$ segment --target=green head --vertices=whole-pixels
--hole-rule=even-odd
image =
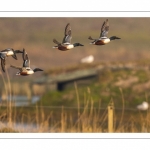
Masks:
[[[79,43],[74,43],[74,45],[73,43],[74,47],[81,46],[85,46]]]
[[[120,39],[122,39],[116,36],[112,36],[111,38],[110,36],[110,40]]]

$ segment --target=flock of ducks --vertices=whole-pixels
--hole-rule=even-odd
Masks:
[[[53,42],[58,45],[53,47],[53,48],[57,48],[59,50],[64,51],[69,50],[75,47],[80,46],[84,46],[84,45],[77,42],[78,43],[71,44],[72,35],[71,34],[71,27],[69,23],[68,23],[65,28],[64,37],[61,44],[60,42],[59,42],[55,39],[53,39]],[[100,35],[98,39],[93,39],[90,35],[88,39],[90,40],[94,40],[89,44],[98,45],[104,45],[108,43],[113,40],[118,39],[122,39],[116,36],[113,36],[109,38],[107,36],[109,29],[109,23],[107,18],[102,25]]]
[[[23,63],[22,67],[18,67],[16,66],[10,65],[10,67],[15,68],[21,70],[15,74],[17,75],[21,75],[24,76],[32,74],[37,71],[43,71],[43,70],[38,68],[32,69],[30,67],[30,61],[26,52],[24,48],[23,48],[22,52],[21,50],[15,50],[12,48],[7,48],[7,49],[0,51],[1,65],[3,72],[5,72],[6,59],[8,56],[12,56],[13,58],[17,60],[17,58],[16,54],[18,53],[22,53]]]
[[[23,76],[30,75],[38,71],[43,71],[43,70],[39,68],[31,69],[30,66],[30,61],[26,52],[25,49],[21,50],[15,50],[12,48],[7,48],[7,49],[0,51],[0,55],[2,71],[5,72],[6,59],[8,56],[12,56],[13,58],[17,60],[17,58],[16,54],[18,53],[22,53],[23,63],[22,67],[19,67],[11,65],[10,67],[12,67],[16,69],[19,69],[19,72],[16,73],[16,75],[21,75]],[[78,42],[71,44],[72,35],[71,32],[71,28],[70,23],[68,23],[65,28],[64,37],[62,41],[62,43],[57,41],[56,39],[53,39],[53,42],[58,45],[52,47],[62,51],[66,51],[78,46],[84,46],[84,45]],[[93,39],[90,35],[88,39],[90,40],[94,40],[89,44],[98,45],[104,45],[108,43],[113,40],[117,39],[121,39],[119,37],[115,36],[113,36],[109,38],[107,36],[109,29],[109,23],[107,18],[102,25],[100,35],[98,39]]]

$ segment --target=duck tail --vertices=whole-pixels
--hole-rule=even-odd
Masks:
[[[90,40],[95,40],[90,36],[87,38]]]

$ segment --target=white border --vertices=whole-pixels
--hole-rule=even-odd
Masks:
[[[104,1],[99,0],[89,1],[84,1],[78,0],[74,1],[68,0],[52,1],[52,3],[48,0],[39,1],[37,0],[26,1],[24,0],[16,0],[10,1],[6,0],[1,3],[0,17],[150,17],[150,13],[149,2],[148,0],[143,0],[139,2],[137,1],[122,1],[118,0]],[[55,150],[56,149],[66,149],[64,150],[71,149],[80,149],[85,150],[92,149],[96,150],[103,149],[107,149],[111,150],[116,149],[126,150],[135,149],[141,149],[148,150],[150,146],[149,142],[150,134],[134,133],[129,134],[127,133],[111,133],[113,134],[105,133],[30,133],[5,133],[1,133],[0,136],[1,145],[1,149],[23,149],[21,150],[28,149],[32,149],[36,150],[41,149],[47,150],[51,149]]]
[[[19,133],[10,133],[4,134],[6,133],[1,133],[0,135],[0,139],[14,139],[12,138],[21,139],[28,139],[26,138],[33,139],[150,139],[150,134],[146,133],[37,133]]]
[[[76,12],[70,11],[63,11],[65,12],[57,11],[37,11],[29,12],[31,11],[27,12],[22,11],[18,12],[20,11],[10,12],[8,11],[7,13],[6,11],[4,12],[0,11],[0,17],[150,17],[150,10],[149,12],[147,11],[135,12],[137,11],[133,12],[126,12],[122,11],[114,12],[108,11],[110,12],[104,11],[100,12],[99,10],[99,12],[93,11],[88,11],[82,12],[84,11],[77,11],[79,12],[75,11]]]
[[[49,134],[45,133],[23,134],[17,134],[19,133],[13,134],[9,134],[3,133],[5,134],[0,134],[1,148],[1,149],[5,149],[9,150],[16,149],[26,150],[28,147],[28,149],[41,150],[41,149],[48,150],[52,149],[53,150],[57,149],[60,150],[68,150],[72,149],[91,150],[91,149],[98,150],[102,149],[107,150],[135,150],[139,150],[143,149],[145,150],[149,150],[150,144],[149,139],[149,135],[147,134],[123,134],[117,133],[119,134],[113,133],[114,134],[100,133],[93,133],[95,134],[87,133],[82,134],[80,133],[51,133]],[[4,138],[7,137],[6,139]]]
[[[149,11],[149,0],[136,1],[128,0],[120,1],[122,0],[109,0],[105,1],[99,0],[88,1],[74,0],[59,0],[55,1],[43,0],[12,0],[14,1],[8,0],[4,0],[6,1],[2,1],[1,6],[1,11],[90,11],[88,10],[93,11]]]

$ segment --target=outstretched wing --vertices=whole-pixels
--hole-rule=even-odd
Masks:
[[[64,37],[62,43],[71,43],[71,37],[72,39],[71,32],[71,28],[70,23],[68,23],[65,28]]]
[[[1,59],[1,66],[4,73],[5,71],[5,59]]]
[[[0,52],[5,52],[12,51],[14,49],[12,48],[7,48],[3,50]]]
[[[1,59],[5,59],[6,57],[6,53],[3,53],[3,51],[0,52],[0,57]]]
[[[23,67],[30,67],[30,61],[27,54],[25,55],[25,59],[23,63]]]
[[[23,49],[22,57],[24,62],[23,63],[23,67],[30,67],[30,61],[26,52],[24,48]]]
[[[26,58],[25,54],[26,56],[26,52],[24,48],[23,49],[22,57],[23,61],[27,60],[24,58]]]
[[[16,54],[17,53],[23,53],[23,51],[19,50],[14,50]]]
[[[95,40],[97,39],[93,39],[90,35],[88,38],[90,40]]]
[[[15,55],[12,55],[13,58],[17,60],[17,58],[16,53],[14,49],[12,49],[12,50],[14,54]]]
[[[53,41],[54,43],[60,45],[58,44],[62,44],[55,39],[53,39]]]
[[[13,53],[15,54],[11,56],[13,57],[13,58],[17,60],[16,52],[17,53],[22,53],[24,52],[20,50],[16,50],[12,49]]]
[[[101,37],[107,37],[107,36],[109,29],[109,23],[107,18],[106,21],[105,20],[101,28],[100,38]]]
[[[23,68],[15,66],[11,65],[10,66],[10,67],[21,70]]]

